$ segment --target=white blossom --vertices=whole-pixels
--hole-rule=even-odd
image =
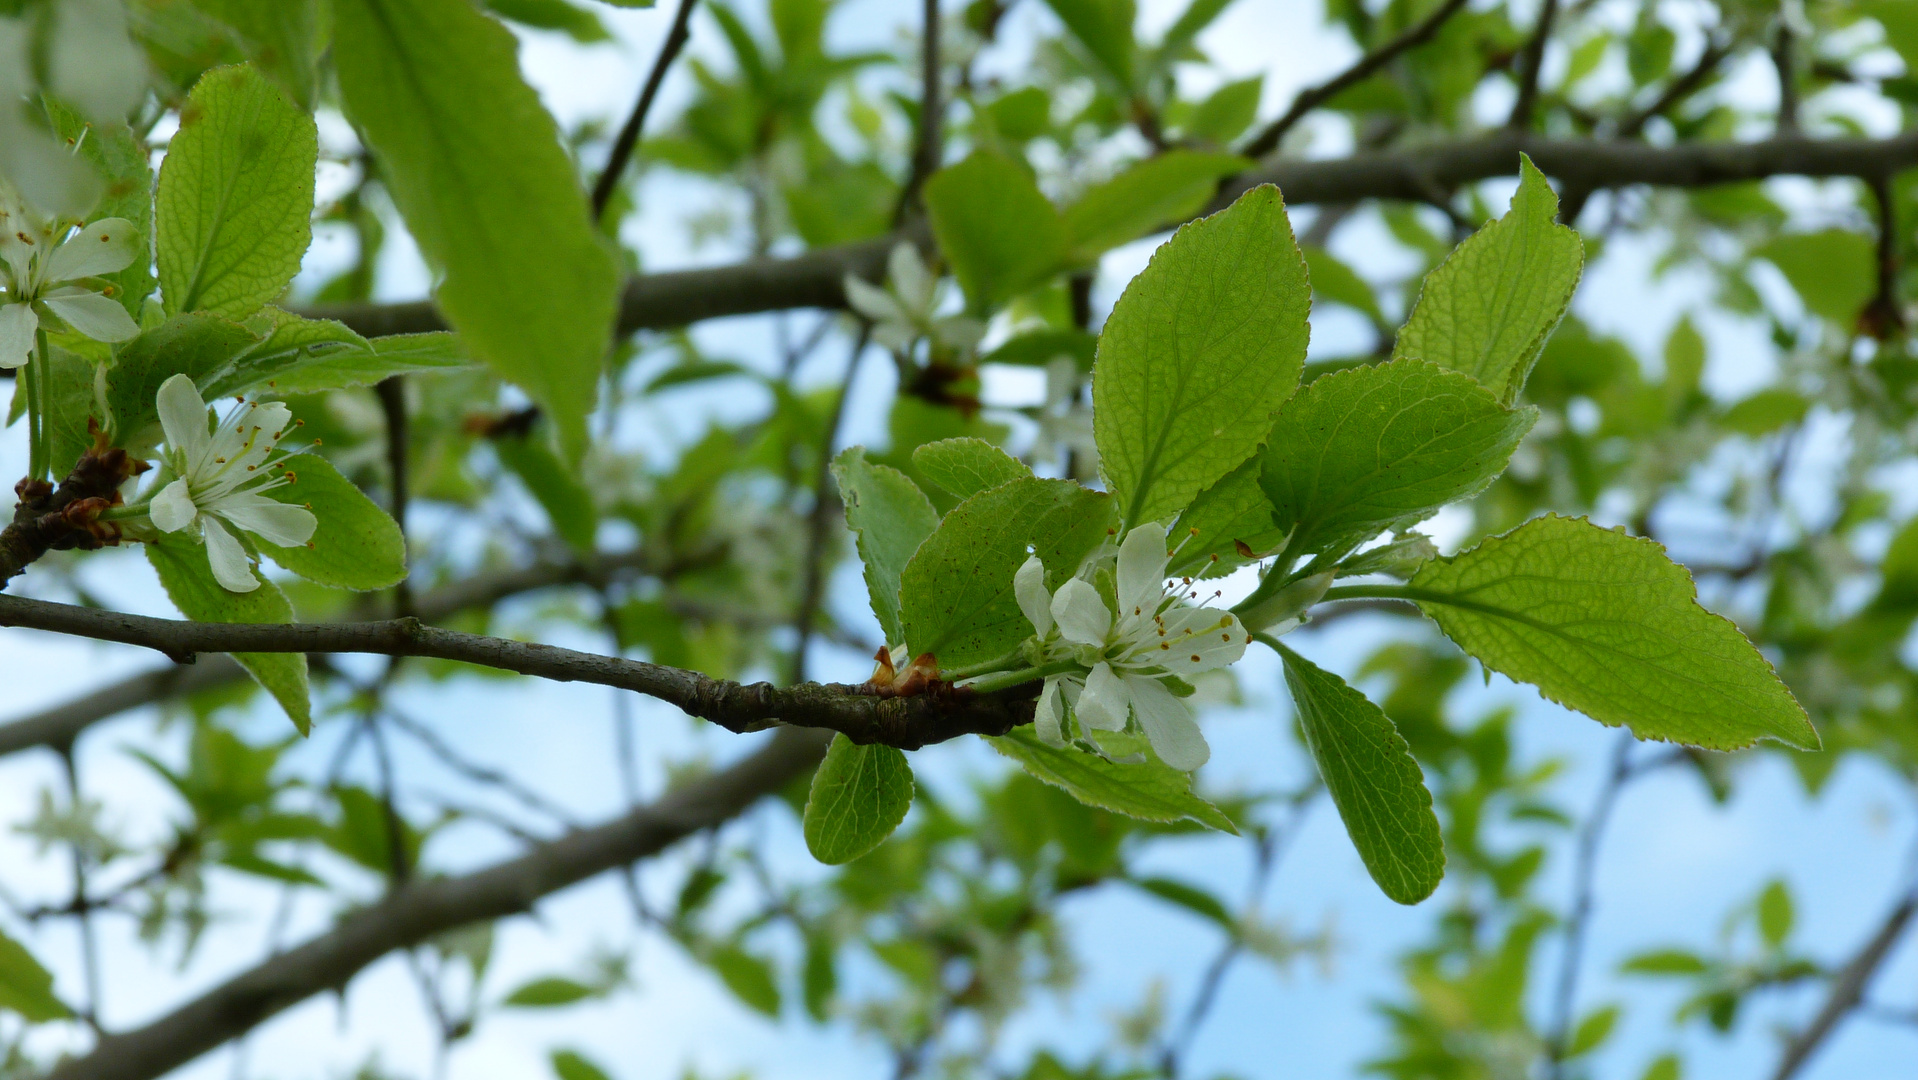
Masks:
[[[887,288],[877,287],[850,273],[845,276],[844,286],[850,306],[873,323],[872,340],[898,353],[908,352],[924,336],[954,351],[968,352],[977,346],[986,329],[978,321],[962,315],[938,316],[943,297],[940,280],[926,267],[914,245],[902,242],[893,247],[888,262],[889,276]]]
[[[285,454],[274,460],[278,443],[291,426],[291,414],[282,403],[244,403],[230,412],[209,435],[208,407],[187,375],[174,375],[158,391],[157,406],[166,441],[163,457],[174,477],[152,500],[148,514],[161,532],[178,532],[197,525],[204,539],[215,579],[230,592],[251,592],[258,584],[246,551],[228,528],[239,529],[281,547],[308,543],[318,524],[311,510],[265,497],[264,492],[293,482],[293,474],[283,468]]]
[[[1177,769],[1193,770],[1209,759],[1209,750],[1190,706],[1162,681],[1165,676],[1187,677],[1229,665],[1241,657],[1250,638],[1234,614],[1219,609],[1182,604],[1182,596],[1165,588],[1167,556],[1165,527],[1152,522],[1133,528],[1118,549],[1115,614],[1095,585],[1081,577],[1070,578],[1050,595],[1045,588],[1043,563],[1034,555],[1015,574],[1014,591],[1019,605],[1035,629],[1042,661],[1070,660],[1086,669],[1047,676],[1036,712],[1035,729],[1052,746],[1066,743],[1068,716],[1095,730],[1123,730],[1134,717],[1160,759]]]
[[[137,335],[140,329],[122,305],[85,280],[124,269],[138,256],[138,234],[132,223],[118,217],[99,220],[68,236],[69,227],[37,215],[9,191],[0,186],[0,286],[4,286],[4,302],[0,304],[0,368],[19,368],[29,361],[43,313],[50,313],[79,333],[102,342],[121,342]]]

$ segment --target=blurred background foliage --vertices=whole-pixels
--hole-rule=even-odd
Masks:
[[[1611,809],[1643,775],[1675,770],[1726,802],[1764,758],[1786,762],[1813,798],[1854,758],[1910,795],[1918,765],[1918,362],[1909,333],[1918,172],[1865,181],[1781,179],[1698,187],[1560,188],[1594,266],[1615,246],[1636,252],[1648,290],[1686,289],[1697,301],[1652,351],[1568,316],[1525,389],[1544,414],[1502,480],[1440,530],[1448,551],[1546,511],[1587,515],[1663,542],[1697,577],[1702,598],[1759,642],[1820,728],[1823,752],[1714,754],[1623,741],[1600,763],[1595,801],[1556,782],[1571,762],[1529,750],[1523,724],[1583,722],[1470,694],[1476,668],[1434,634],[1389,609],[1346,608],[1363,650],[1326,661],[1373,690],[1419,757],[1443,822],[1450,872],[1377,1008],[1363,1071],[1390,1077],[1683,1077],[1689,1031],[1754,1042],[1789,1077],[1839,1023],[1882,1026],[1913,1050],[1911,989],[1876,982],[1912,914],[1911,872],[1894,896],[1858,896],[1866,936],[1808,935],[1788,885],[1755,866],[1739,907],[1686,913],[1722,944],[1704,952],[1649,939],[1623,964],[1623,984],[1682,987],[1657,1036],[1612,1055],[1624,1002],[1581,991],[1598,850]],[[715,333],[654,329],[623,336],[608,358],[590,454],[568,465],[538,410],[486,372],[413,378],[403,389],[414,609],[450,627],[572,641],[728,678],[852,677],[875,645],[822,461],[855,430],[908,475],[914,446],[963,434],[993,440],[1048,475],[1096,476],[1083,433],[1092,335],[1117,292],[1099,258],[1136,234],[1103,232],[1093,206],[1077,263],[994,304],[981,355],[872,348],[850,314],[806,311],[755,316]],[[904,828],[872,855],[830,873],[794,858],[803,777],[731,827],[703,832],[604,911],[608,942],[667,940],[753,1013],[844,1033],[881,1050],[890,1075],[1102,1080],[1189,1075],[1235,964],[1327,979],[1358,924],[1300,929],[1265,886],[1322,791],[1276,763],[1256,785],[1207,789],[1244,830],[1237,889],[1179,867],[1198,830],[1120,819],[976,756],[935,768]],[[1430,24],[1422,40],[1293,117],[1271,71],[1226,70],[1209,55],[1207,31],[1234,0],[1136,6],[1131,0],[973,0],[937,6],[945,162],[986,147],[1022,164],[1061,208],[1153,162],[1186,162],[1190,175],[1116,217],[1154,231],[1197,210],[1242,153],[1317,158],[1436,147],[1505,130],[1661,147],[1718,140],[1880,138],[1909,129],[1918,98],[1918,5],[1905,0],[1323,0],[1318,34],[1355,59]],[[0,1071],[23,1076],[135,1019],[100,973],[98,926],[130,925],[163,972],[214,951],[229,971],[267,926],[269,951],[410,876],[455,872],[472,854],[546,845],[585,820],[571,798],[516,774],[511,753],[479,753],[435,699],[488,676],[455,664],[325,665],[310,745],[257,722],[260,695],[239,682],[172,696],[168,682],[119,707],[163,701],[155,720],[55,746],[66,772],[40,771],[14,822],[28,865],[2,875],[8,930],[61,976],[51,991],[0,949]],[[705,0],[690,20],[692,42],[600,223],[630,270],[802,253],[914,228],[923,23],[907,4]],[[321,3],[289,0],[276,16],[244,0],[128,0],[105,55],[146,73],[123,103],[134,135],[163,148],[186,91],[207,68],[251,59],[323,118],[317,243],[291,303],[349,306],[417,294],[425,282],[378,169],[338,106]],[[1372,200],[1295,210],[1316,293],[1314,374],[1383,359],[1426,271],[1505,205],[1512,183],[1496,179],[1410,201]],[[548,962],[549,973],[515,983],[493,974],[494,931],[480,924],[411,951],[407,965],[451,1075],[492,1075],[451,1053],[506,1013],[545,1015],[626,994],[647,968],[626,945]],[[1217,943],[1171,990],[1155,981],[1125,1013],[1087,1019],[1100,1039],[999,1038],[1021,1011],[1084,994],[1082,955],[1126,947],[1073,932],[1068,898],[1127,890],[1152,900],[1151,919],[1200,919]],[[623,704],[598,754],[632,802],[718,769],[731,743],[634,735],[676,721]],[[394,488],[387,404],[370,388],[289,401],[346,474],[383,500]],[[604,48],[621,26],[654,32],[673,16],[575,0],[489,0],[483,6],[541,47]],[[33,593],[134,609],[154,595],[136,563],[51,560],[38,567]],[[0,0],[0,12],[33,29],[32,77],[55,91],[87,45],[63,41],[70,3]],[[585,186],[596,180],[626,103],[594,90],[599,110],[563,132]],[[552,1044],[549,1066],[561,1080],[666,1076],[679,1062],[620,1061]],[[303,620],[381,615],[389,601],[287,582]],[[112,755],[155,779],[130,801],[80,771]],[[316,1066],[241,1052],[234,1076],[314,1076]],[[1795,1010],[1765,1030],[1750,1004],[1780,994]],[[100,688],[83,679],[20,699],[57,703]],[[1201,690],[1223,710],[1247,698],[1223,679]],[[550,709],[511,735],[539,739]],[[6,129],[44,133],[28,109]],[[1272,1015],[1275,1046],[1301,1037]],[[358,1075],[398,1077],[374,1056]],[[1256,1075],[1292,1075],[1277,1056]]]

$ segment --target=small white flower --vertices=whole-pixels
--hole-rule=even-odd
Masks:
[[[1048,596],[1042,562],[1034,555],[1015,573],[1014,596],[1034,628],[1045,660],[1073,659],[1088,670],[1048,676],[1036,711],[1036,733],[1051,745],[1065,745],[1065,718],[1073,714],[1088,728],[1121,731],[1135,717],[1159,758],[1175,768],[1189,771],[1205,763],[1210,753],[1190,706],[1162,683],[1164,675],[1189,676],[1229,665],[1242,657],[1249,638],[1234,614],[1216,608],[1180,606],[1178,594],[1165,589],[1166,529],[1152,522],[1133,528],[1119,548],[1116,583],[1117,617],[1093,584],[1075,576]]]
[[[262,492],[293,482],[292,473],[268,465],[292,420],[285,404],[252,402],[235,409],[209,434],[207,406],[188,375],[169,378],[158,391],[157,406],[166,441],[164,459],[176,478],[152,499],[149,513],[156,528],[171,533],[199,524],[216,580],[231,592],[250,592],[258,586],[246,551],[228,529],[229,525],[280,546],[297,546],[310,541],[318,522],[311,510],[265,497]]]
[[[1037,460],[1053,461],[1068,451],[1074,454],[1074,475],[1088,477],[1097,475],[1099,459],[1090,405],[1080,399],[1083,376],[1078,364],[1071,356],[1054,357],[1046,366],[1046,397],[1037,417],[1038,432],[1030,454]]]
[[[100,342],[121,342],[138,335],[139,327],[118,302],[79,281],[122,270],[138,257],[137,230],[126,219],[110,218],[97,221],[68,237],[68,227],[36,215],[8,191],[0,187],[0,286],[4,286],[4,303],[0,305],[0,368],[17,368],[28,362],[43,312],[51,313],[81,334]]]
[[[919,339],[925,336],[954,351],[970,352],[984,336],[985,327],[976,320],[961,315],[943,316],[936,314],[944,295],[938,278],[927,269],[914,245],[902,242],[893,248],[888,261],[889,288],[879,288],[850,273],[845,276],[844,287],[850,306],[873,323],[872,339],[881,346],[901,353],[910,351]]]

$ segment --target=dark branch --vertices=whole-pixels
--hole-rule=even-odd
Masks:
[[[822,436],[813,481],[814,503],[808,516],[807,543],[801,592],[794,620],[796,636],[790,682],[803,683],[807,677],[808,655],[824,596],[826,570],[826,547],[841,502],[827,493],[832,481],[831,466],[835,447],[860,364],[871,334],[871,324],[861,321],[840,387]]]
[[[1895,172],[1918,163],[1918,130],[1887,139],[1813,139],[1786,137],[1750,143],[1706,142],[1663,147],[1589,139],[1550,139],[1509,132],[1481,139],[1398,150],[1366,152],[1331,160],[1276,162],[1243,174],[1224,185],[1226,200],[1264,182],[1278,185],[1291,206],[1382,199],[1424,202],[1435,183],[1441,190],[1517,172],[1517,154],[1527,152],[1542,170],[1564,182],[1598,190],[1641,184],[1700,187],[1786,175],[1853,177]],[[643,275],[630,280],[624,289],[618,326],[621,332],[682,326],[714,318],[786,309],[845,307],[842,281],[848,272],[876,281],[891,247],[902,239],[930,247],[929,234],[919,225],[888,236],[812,251],[794,258],[759,258],[721,267]],[[429,300],[409,303],[321,305],[302,310],[307,316],[337,319],[368,336],[441,330],[447,327]]]
[[[595,828],[565,836],[513,860],[462,877],[415,880],[373,906],[349,914],[331,930],[290,951],[268,959],[146,1026],[104,1039],[87,1055],[54,1068],[48,1080],[147,1080],[168,1073],[311,996],[344,987],[359,972],[383,956],[462,926],[526,912],[544,897],[606,871],[651,856],[690,834],[719,826],[816,765],[827,743],[817,732],[781,730],[766,747],[726,770],[685,784],[658,801]]]
[[[1918,906],[1918,895],[1908,893],[1888,914],[1885,920],[1860,950],[1838,973],[1824,1004],[1809,1026],[1789,1042],[1771,1080],[1791,1080],[1844,1018],[1857,1008],[1869,983],[1900,937]]]
[[[151,648],[177,658],[204,653],[361,653],[452,660],[559,681],[589,682],[634,691],[666,702],[737,733],[762,730],[775,724],[830,729],[855,741],[915,749],[968,734],[1001,735],[1033,718],[1031,695],[1018,689],[1001,694],[979,694],[942,684],[927,693],[911,696],[881,696],[865,686],[809,683],[780,689],[767,683],[741,684],[663,665],[431,627],[411,618],[348,624],[223,624],[168,620],[0,595],[0,625],[43,630]]]
[[[1557,16],[1558,0],[1543,0],[1534,32],[1525,45],[1518,59],[1518,94],[1506,127],[1519,131],[1530,130],[1535,115],[1544,56]]]
[[[1713,36],[1708,42],[1693,66],[1669,84],[1661,94],[1644,108],[1624,119],[1615,133],[1615,137],[1626,139],[1637,138],[1652,119],[1666,114],[1699,89],[1732,52],[1732,42],[1727,38]]]
[[[1343,72],[1324,83],[1300,92],[1285,113],[1266,127],[1239,151],[1247,157],[1260,159],[1275,151],[1289,130],[1312,111],[1352,86],[1364,80],[1405,52],[1430,40],[1445,22],[1465,6],[1466,0],[1447,0],[1444,4],[1400,36],[1368,53]]]
[[[1771,54],[1777,77],[1779,97],[1776,118],[1776,131],[1779,136],[1793,135],[1799,131],[1799,92],[1797,72],[1795,35],[1787,17],[1781,12],[1776,24]]]
[[[941,89],[942,72],[939,0],[923,0],[921,91],[918,130],[908,179],[901,191],[893,219],[895,226],[903,221],[918,197],[923,184],[941,165],[943,141],[943,103]]]
[[[644,84],[640,95],[617,136],[604,169],[595,184],[591,196],[592,217],[596,222],[602,217],[634,151],[648,114],[668,70],[690,38],[690,18],[698,0],[681,0],[673,22]]]

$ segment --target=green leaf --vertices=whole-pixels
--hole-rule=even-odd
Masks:
[[[744,1004],[770,1017],[777,1017],[780,1006],[780,993],[770,965],[764,960],[752,955],[733,945],[725,945],[714,949],[705,959],[733,994]]]
[[[289,460],[286,467],[297,475],[297,482],[266,491],[266,496],[281,502],[309,507],[318,519],[317,529],[307,546],[286,548],[255,538],[257,547],[282,567],[318,584],[363,591],[391,588],[407,574],[405,542],[395,521],[325,459],[312,454]]]
[[[588,217],[586,201],[553,119],[519,73],[514,36],[465,0],[336,0],[334,60],[347,109],[382,163],[383,177],[429,264],[445,274],[435,300],[474,355],[526,390],[558,425],[562,450],[576,460],[587,441],[586,418],[593,405],[616,310],[616,264]]]
[[[1881,564],[1882,583],[1879,594],[1872,604],[1874,609],[1882,611],[1903,611],[1918,610],[1918,518],[1913,518],[1902,526],[1890,542]]]
[[[913,655],[933,653],[943,667],[954,668],[993,659],[1014,648],[1034,631],[1012,595],[1013,576],[1034,549],[1046,566],[1047,588],[1055,588],[1076,571],[1084,557],[1106,539],[1111,521],[1110,499],[1067,480],[1019,479],[969,498],[956,507],[921,545],[901,574],[901,608],[905,639]]]
[[[596,550],[599,514],[592,493],[580,480],[576,472],[567,468],[544,439],[534,435],[522,435],[507,433],[493,439],[492,445],[497,457],[521,482],[545,510],[556,534],[578,553],[589,554]]]
[[[112,427],[117,445],[136,446],[157,442],[159,436],[156,397],[159,387],[174,374],[189,374],[197,386],[221,372],[231,360],[257,342],[256,336],[237,323],[205,312],[176,316],[140,334],[119,349],[114,363],[104,376],[107,404],[112,414]]]
[[[1631,957],[1621,965],[1620,971],[1639,974],[1685,976],[1703,974],[1710,969],[1706,961],[1693,953],[1674,949],[1648,951]]]
[[[1171,822],[1189,819],[1214,829],[1237,834],[1236,826],[1220,809],[1190,792],[1190,775],[1168,767],[1147,752],[1145,762],[1120,764],[1077,749],[1047,747],[1028,728],[1019,728],[1005,736],[986,739],[1000,754],[1019,762],[1032,777],[1061,789],[1084,804],[1146,821]]]
[[[318,55],[322,48],[324,19],[320,0],[193,0],[195,5],[233,29],[251,62],[282,88],[304,111],[312,112],[318,98]]]
[[[1397,340],[1393,356],[1419,358],[1471,375],[1507,404],[1515,400],[1546,341],[1563,316],[1582,272],[1582,244],[1576,232],[1555,222],[1559,201],[1542,174],[1521,154],[1521,183],[1507,215],[1476,232],[1426,277],[1417,305]]]
[[[1057,212],[1023,165],[995,152],[981,150],[933,175],[925,184],[924,201],[941,252],[976,313],[988,313],[1042,281],[1058,268],[1064,249],[1064,231]]]
[[[47,358],[33,362],[49,364],[46,374],[50,400],[46,410],[50,447],[51,476],[63,478],[69,473],[81,455],[93,446],[94,439],[88,428],[88,419],[99,415],[95,394],[96,365],[86,358],[56,346],[51,346]]]
[[[561,32],[582,45],[614,40],[597,15],[566,0],[483,0],[485,6],[502,18],[533,28]]]
[[[1820,746],[1808,717],[1765,659],[1730,621],[1699,606],[1691,577],[1653,542],[1556,515],[1539,518],[1466,552],[1427,563],[1410,581],[1410,593],[1448,636],[1489,668],[1539,687],[1544,696],[1612,726],[1629,724],[1635,736],[1722,750],[1738,749],[1768,737],[1805,750]]]
[[[1336,557],[1387,530],[1406,528],[1449,503],[1482,492],[1505,468],[1519,442],[1537,419],[1537,408],[1509,409],[1470,377],[1419,360],[1398,360],[1375,366],[1361,366],[1319,377],[1284,404],[1267,443],[1260,483],[1271,501],[1277,528],[1299,530],[1290,543],[1300,552],[1328,552]]]
[[[247,316],[285,292],[310,242],[317,141],[315,121],[249,66],[244,65],[210,70],[193,89],[161,167],[156,204],[159,276],[168,311],[175,314],[202,310],[236,319]]]
[[[807,936],[802,971],[802,985],[803,1003],[808,1015],[816,1021],[822,1022],[830,1016],[830,1007],[837,988],[834,941],[823,934],[814,933]]]
[[[1402,904],[1416,904],[1431,895],[1444,876],[1446,858],[1439,825],[1421,770],[1407,743],[1381,709],[1334,674],[1324,671],[1286,646],[1278,645],[1304,737],[1346,829],[1373,879],[1390,899]]]
[[[1796,392],[1782,388],[1769,388],[1759,391],[1729,407],[1720,419],[1720,424],[1729,430],[1754,437],[1761,437],[1803,420],[1810,408],[1810,402]]]
[[[977,437],[959,437],[924,444],[913,451],[912,462],[921,474],[954,496],[963,499],[1008,482],[1034,475],[1028,467],[993,444]]]
[[[597,996],[595,989],[572,979],[561,977],[543,977],[531,980],[516,988],[502,1000],[501,1005],[514,1007],[543,1008],[569,1005]]]
[[[1563,1055],[1568,1059],[1581,1056],[1595,1049],[1609,1037],[1619,1019],[1620,1009],[1615,1005],[1607,1005],[1591,1012],[1579,1022]]]
[[[1174,576],[1219,576],[1251,561],[1240,554],[1236,545],[1243,543],[1257,554],[1268,554],[1285,539],[1285,531],[1276,527],[1271,501],[1260,486],[1261,459],[1254,457],[1199,493],[1192,501],[1169,534],[1174,544],[1184,544],[1168,564],[1168,573]]]
[[[1090,370],[1095,356],[1097,339],[1093,335],[1077,329],[1041,328],[1014,336],[980,359],[982,363],[992,363],[1044,367],[1061,356],[1074,360],[1082,372]]]
[[[474,362],[457,335],[445,331],[381,337],[367,340],[367,350],[347,349],[320,351],[308,349],[302,360],[276,375],[277,391],[283,394],[300,394],[358,386],[370,386],[396,375],[445,373],[473,368]]]
[[[1262,94],[1262,75],[1225,84],[1196,106],[1184,126],[1185,133],[1190,137],[1221,146],[1230,144],[1246,131],[1256,118]]]
[[[117,217],[131,221],[142,237],[141,251],[145,250],[153,235],[153,176],[146,144],[123,123],[92,123],[78,112],[49,97],[44,102],[55,135],[73,148],[76,155],[93,166],[105,182],[105,192],[88,216],[89,220]],[[136,258],[125,269],[103,277],[121,290],[115,298],[138,321],[145,299],[152,294],[155,283],[150,258]]]
[[[1315,294],[1327,300],[1348,306],[1367,316],[1376,324],[1385,324],[1385,318],[1378,304],[1376,291],[1349,266],[1325,249],[1314,244],[1301,248],[1308,266],[1311,285]]]
[[[26,948],[5,934],[0,933],[0,1008],[16,1012],[29,1022],[38,1023],[62,1019],[72,1015],[70,1009],[55,996],[52,990],[53,977]]]
[[[1851,331],[1861,308],[1876,291],[1876,256],[1872,241],[1859,233],[1837,229],[1814,233],[1778,235],[1752,253],[1775,264],[1801,298],[1807,310],[1844,331]]]
[[[253,571],[260,587],[249,593],[230,593],[214,579],[204,547],[173,533],[145,545],[147,555],[172,603],[188,619],[200,622],[248,623],[292,623],[292,607],[278,586]],[[234,653],[233,658],[277,700],[303,736],[309,732],[311,721],[307,660],[303,653]]]
[[[246,320],[245,326],[262,339],[213,372],[194,381],[206,400],[242,394],[256,387],[271,383],[277,391],[285,392],[278,382],[283,376],[338,352],[367,352],[371,348],[366,340],[343,324],[329,320],[308,320],[270,305]]]
[[[1229,932],[1237,933],[1238,923],[1222,901],[1211,893],[1182,881],[1163,877],[1149,877],[1131,880],[1140,889],[1201,916]]]
[[[1682,1068],[1680,1059],[1675,1054],[1665,1054],[1654,1060],[1646,1069],[1640,1080],[1681,1080]]]
[[[1134,0],[1046,0],[1047,4],[1094,61],[1112,81],[1116,90],[1128,91],[1133,88],[1135,51],[1133,26],[1135,17]]]
[[[550,1063],[557,1080],[611,1080],[609,1074],[598,1065],[573,1050],[557,1050],[551,1054]]]
[[[1089,189],[1062,216],[1068,260],[1077,263],[1092,262],[1103,252],[1188,218],[1212,199],[1219,179],[1247,168],[1252,162],[1235,154],[1176,150],[1139,162],[1113,178]]]
[[[1783,881],[1775,879],[1769,883],[1759,896],[1756,911],[1759,930],[1767,946],[1774,950],[1779,949],[1790,935],[1795,917],[1794,905],[1789,890]]]
[[[1125,290],[1101,333],[1093,384],[1095,433],[1106,481],[1128,526],[1165,518],[1185,508],[1197,494],[1246,460],[1264,439],[1280,404],[1294,392],[1302,369],[1308,333],[1309,289],[1304,261],[1296,247],[1278,190],[1268,184],[1247,193],[1226,210],[1180,228]]]
[[[905,634],[900,613],[901,574],[922,543],[939,526],[939,519],[926,495],[907,476],[892,467],[868,463],[863,447],[851,447],[839,454],[832,467],[834,479],[840,493],[848,524],[855,534],[872,608],[889,645],[904,642]]]
[[[804,834],[809,850],[822,864],[841,865],[867,854],[883,842],[900,825],[911,805],[915,788],[911,769],[902,751],[889,746],[856,744],[842,735],[835,735],[825,758],[814,774],[804,814]]]

